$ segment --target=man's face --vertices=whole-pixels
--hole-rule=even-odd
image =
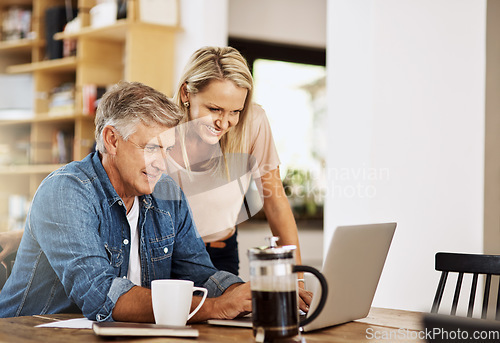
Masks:
[[[173,146],[175,142],[175,129],[161,126],[149,127],[141,123],[138,126],[135,133],[130,136],[126,142],[119,134],[115,159],[118,180],[122,188],[123,195],[128,196],[138,196],[152,193],[155,186],[162,174],[166,169],[166,159],[168,152]]]

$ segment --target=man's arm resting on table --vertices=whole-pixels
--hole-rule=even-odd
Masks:
[[[251,312],[251,295],[249,282],[244,284],[234,284],[227,288],[225,292],[220,296],[215,298],[207,298],[200,310],[191,318],[190,322],[198,322],[213,318],[222,319],[232,319],[243,313]],[[154,317],[152,305],[151,290],[143,287],[134,286],[130,290],[119,297],[113,310],[112,316],[115,321],[154,322]],[[199,303],[202,297],[194,296],[191,307],[192,311]]]
[[[115,321],[142,322],[154,322],[153,308],[152,305],[151,290],[147,288],[137,286],[133,286],[130,290],[119,297],[112,312],[112,316]]]

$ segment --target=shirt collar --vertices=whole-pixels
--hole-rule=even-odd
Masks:
[[[118,195],[111,182],[106,171],[105,170],[98,152],[91,152],[91,162],[96,173],[97,177],[100,181],[107,198],[109,206],[113,205],[116,201],[122,200],[120,196]],[[145,198],[145,203],[151,205],[151,195],[143,195],[139,197],[139,201],[143,201]]]

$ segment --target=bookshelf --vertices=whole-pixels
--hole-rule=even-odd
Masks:
[[[91,10],[96,4],[96,0],[73,0],[72,5],[77,11],[81,27],[70,33],[61,31],[54,34],[54,40],[65,42],[72,41],[76,48],[76,53],[65,57],[48,59],[48,44],[45,40],[46,35],[45,15],[48,9],[67,4],[66,0],[0,0],[0,20],[14,7],[31,11],[31,31],[27,37],[5,41],[0,36],[0,75],[31,75],[33,81],[32,98],[33,106],[32,113],[27,117],[2,119],[0,110],[0,231],[9,230],[9,201],[22,197],[29,203],[41,181],[52,171],[64,164],[55,157],[54,142],[58,137],[71,137],[68,160],[81,160],[92,150],[94,143],[94,116],[84,110],[83,90],[90,85],[105,87],[122,80],[143,82],[172,97],[175,37],[179,28],[175,26],[152,24],[140,21],[140,0],[127,0],[127,16],[106,26],[96,27],[91,26]],[[54,108],[54,90],[63,85],[72,85],[73,102],[67,107]]]

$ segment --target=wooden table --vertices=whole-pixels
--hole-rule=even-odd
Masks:
[[[205,324],[198,324],[192,325],[199,330],[199,338],[168,338],[164,337],[146,338],[130,338],[106,339],[94,335],[91,329],[38,328],[34,326],[52,321],[81,317],[77,315],[59,314],[40,317],[26,317],[0,318],[0,342],[65,342],[80,342],[84,343],[99,342],[168,342],[215,342],[219,343],[230,342],[246,343],[255,342],[251,329],[213,326]],[[321,330],[303,334],[298,338],[290,341],[299,342],[336,342],[340,343],[347,342],[424,342],[418,338],[421,327],[422,313],[398,310],[373,308],[366,318]]]

